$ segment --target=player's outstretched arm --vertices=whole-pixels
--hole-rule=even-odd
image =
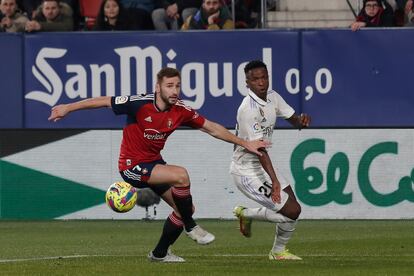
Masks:
[[[63,104],[55,106],[51,109],[51,114],[47,120],[55,122],[63,118],[68,114],[71,112],[83,109],[91,109],[105,107],[111,107],[111,97],[109,96],[102,96],[104,97],[99,97],[91,98],[72,103],[67,104]]]
[[[259,149],[268,147],[270,143],[265,141],[259,140],[247,141],[240,138],[235,135],[219,124],[206,119],[204,124],[201,130],[218,139],[231,143],[239,145],[245,148],[249,151],[258,155],[261,156],[262,154]]]
[[[304,128],[309,127],[309,126],[311,122],[311,116],[307,114],[303,113],[299,115],[299,116],[295,114],[290,117],[291,118],[286,119],[291,125],[295,127],[300,129]]]

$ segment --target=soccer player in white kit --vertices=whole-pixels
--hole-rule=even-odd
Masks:
[[[253,219],[262,220],[276,223],[276,232],[273,247],[269,254],[269,260],[301,260],[301,258],[291,253],[285,247],[294,231],[296,223],[301,211],[301,207],[298,202],[289,183],[273,166],[269,155],[265,149],[261,149],[262,157],[248,152],[240,146],[236,146],[233,155],[230,171],[234,182],[240,191],[249,198],[264,206],[259,208],[248,208],[241,206],[236,206],[233,212],[239,220],[241,233],[246,237],[251,237],[251,225]],[[307,114],[296,115],[294,111],[275,90],[269,90],[269,83],[267,67],[262,61],[255,60],[248,63],[245,67],[246,83],[249,90],[248,94],[243,100],[238,110],[237,117],[237,135],[241,138],[247,140],[263,139],[271,142],[277,117],[282,117],[299,129],[309,126],[311,118]]]

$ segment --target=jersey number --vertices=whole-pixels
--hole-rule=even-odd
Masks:
[[[266,196],[268,198],[272,197],[271,196],[272,191],[272,187],[269,183],[265,181],[262,186],[260,186],[258,190],[259,190],[259,192]]]

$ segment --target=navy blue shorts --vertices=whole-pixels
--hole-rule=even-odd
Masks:
[[[128,183],[137,188],[149,188],[155,192],[156,194],[160,196],[166,192],[172,186],[165,184],[149,185],[147,182],[151,175],[153,169],[155,165],[160,164],[164,165],[167,163],[161,159],[156,161],[145,163],[139,163],[134,167],[120,172],[122,178]]]

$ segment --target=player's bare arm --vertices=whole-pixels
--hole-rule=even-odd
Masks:
[[[293,126],[300,129],[304,128],[309,127],[310,123],[311,123],[311,119],[310,115],[303,113],[299,115],[294,114],[289,118],[286,120]]]
[[[51,109],[51,114],[48,120],[51,121],[55,122],[63,118],[68,114],[71,112],[84,109],[92,109],[104,107],[111,107],[111,97],[109,96],[101,96],[103,97],[99,97],[91,98],[76,102],[67,104],[63,104],[55,106]]]
[[[269,143],[265,141],[260,140],[248,141],[242,139],[238,137],[219,124],[206,119],[204,124],[201,130],[218,139],[231,143],[239,145],[245,148],[249,151],[260,156],[263,154],[258,149],[269,147]]]
[[[276,203],[280,203],[281,201],[281,194],[280,196],[281,186],[279,181],[277,178],[272,162],[268,153],[266,149],[260,149],[263,155],[259,156],[259,160],[263,168],[270,177],[272,181],[272,191],[271,195],[272,201]]]

